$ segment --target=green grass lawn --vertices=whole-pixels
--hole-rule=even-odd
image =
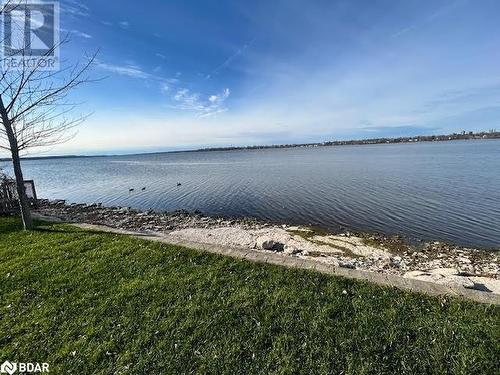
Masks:
[[[39,225],[35,232],[22,232],[18,220],[0,217],[0,361],[49,362],[51,374],[178,374],[182,373],[245,374],[381,374],[497,374],[500,366],[500,308],[453,299],[443,300],[312,272],[258,264],[118,235],[84,231],[65,225]]]

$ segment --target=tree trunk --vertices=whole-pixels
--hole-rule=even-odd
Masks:
[[[21,167],[18,145],[12,126],[1,97],[0,95],[0,114],[5,131],[9,141],[14,171],[16,182],[16,186],[21,216],[23,224],[25,230],[33,229],[33,225],[30,206],[28,198],[26,194],[23,175]]]
[[[24,180],[21,167],[19,154],[17,149],[11,149],[12,159],[15,177],[16,181],[16,185],[19,203],[21,216],[23,224],[25,230],[33,229],[33,224],[31,214],[31,210],[24,183]]]

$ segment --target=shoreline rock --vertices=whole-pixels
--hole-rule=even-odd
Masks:
[[[67,204],[63,201],[40,200],[37,212],[43,215],[57,217],[65,221],[103,225],[116,228],[144,232],[159,232],[169,236],[188,241],[251,249],[262,252],[275,252],[283,255],[311,259],[340,267],[390,274],[448,285],[460,285],[464,287],[500,294],[500,273],[499,252],[468,248],[437,242],[422,243],[418,246],[408,244],[398,237],[385,237],[381,235],[363,234],[355,235],[349,232],[334,234],[303,226],[277,225],[250,218],[230,219],[226,218],[206,216],[198,212],[177,211],[169,213],[159,213],[152,211],[141,211],[125,207],[106,207],[101,204]]]

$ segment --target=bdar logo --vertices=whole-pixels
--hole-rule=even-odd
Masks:
[[[0,366],[0,372],[3,373],[7,373],[11,375],[15,373],[17,369],[17,363],[12,363],[7,360]]]
[[[14,374],[16,371],[23,374],[32,373],[49,373],[49,364],[47,363],[18,362],[14,363],[7,360],[0,366],[0,373],[7,373],[10,375]]]

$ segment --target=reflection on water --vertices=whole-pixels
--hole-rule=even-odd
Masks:
[[[493,247],[500,247],[500,141],[495,140],[429,143],[258,150],[247,151],[206,152],[23,161],[26,178],[35,179],[39,197],[67,199],[72,202],[101,202],[108,205],[130,206],[143,209],[172,210],[178,209],[199,210],[207,213],[237,216],[246,215],[271,220],[317,225],[334,229],[340,226],[352,229],[399,233],[416,238],[445,240],[466,245]]]

